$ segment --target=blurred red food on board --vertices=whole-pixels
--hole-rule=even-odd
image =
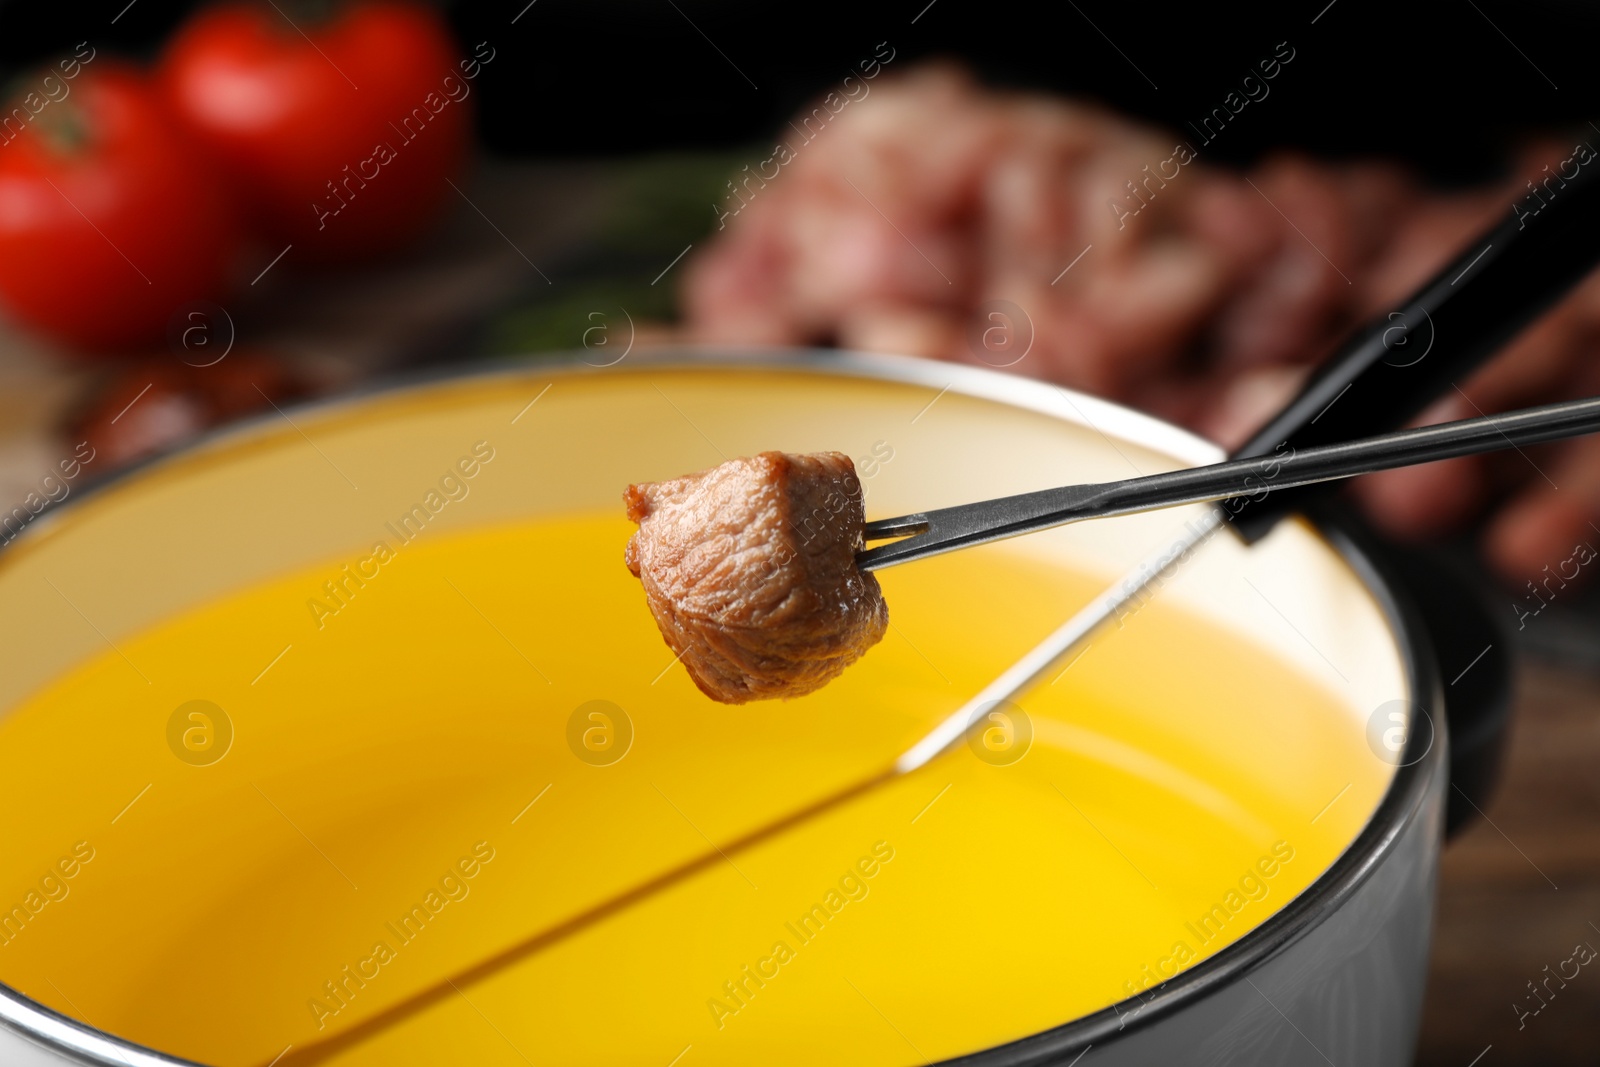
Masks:
[[[103,57],[66,80],[52,72],[37,79],[53,95],[35,113],[27,92],[5,107],[6,116],[31,116],[0,145],[0,295],[13,318],[80,348],[105,349],[163,338],[171,315],[187,302],[221,296],[242,238],[220,183],[162,109],[160,97],[140,72]]]
[[[272,240],[293,243],[298,261],[345,262],[373,257],[407,244],[436,220],[464,163],[470,128],[470,84],[485,56],[461,62],[446,26],[430,8],[401,0],[362,0],[339,8],[321,24],[290,18],[272,4],[229,4],[203,10],[176,34],[161,63],[160,78],[170,108],[226,171],[257,226]]]
[[[235,352],[214,364],[197,367],[166,357],[135,360],[119,366],[67,420],[65,434],[74,440],[89,441],[101,462],[96,473],[107,474],[129,464],[181,445],[206,429],[259,412],[272,414],[273,406],[291,403],[307,392],[290,367],[274,357],[258,353]]]
[[[983,89],[957,68],[935,64],[878,82],[866,103],[843,110],[826,127],[783,130],[792,161],[772,181],[746,179],[715,243],[691,263],[684,299],[692,330],[707,339],[793,343],[829,343],[989,364],[1128,400],[1200,351],[1237,366],[1279,362],[1326,344],[1350,316],[1352,281],[1383,249],[1389,226],[1418,196],[1404,172],[1381,163],[1322,167],[1290,155],[1270,159],[1249,178],[1205,164],[1200,138],[1149,129],[1084,103]],[[1024,334],[1030,359],[1011,349],[1012,333]]]

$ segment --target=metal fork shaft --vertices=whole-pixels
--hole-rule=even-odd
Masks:
[[[1422,463],[1550,441],[1600,431],[1600,398],[1590,398],[1374,436],[1353,441],[1222,463],[1114,482],[1066,486],[868,523],[864,535],[870,540],[910,533],[901,540],[859,552],[856,563],[862,570],[872,570],[1091,518],[1110,517],[1199,502],[1261,498],[1274,491]]]

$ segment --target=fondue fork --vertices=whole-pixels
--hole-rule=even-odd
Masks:
[[[871,522],[864,527],[866,540],[899,539],[858,553],[857,567],[869,571],[1088,519],[1111,517],[1201,502],[1237,501],[1239,506],[1277,491],[1433,461],[1542,443],[1600,431],[1600,398],[1588,398],[1373,436],[1338,444],[1317,446],[1112,482],[1070,485]]]
[[[896,775],[914,771],[956,743],[1000,701],[1011,700],[1050,671],[1224,526],[1251,544],[1318,492],[1315,483],[1384,468],[1352,457],[1351,448],[1430,448],[1457,428],[1463,444],[1486,429],[1496,435],[1512,419],[1537,419],[1558,408],[1579,419],[1585,401],[1390,435],[1464,378],[1592,271],[1600,255],[1600,165],[1582,169],[1533,213],[1511,205],[1500,221],[1465,245],[1456,258],[1387,315],[1373,320],[1346,340],[1316,371],[1298,394],[1222,464],[1108,485],[1071,487],[971,506],[870,523],[868,536],[875,540],[904,533],[912,537],[860,553],[858,563],[870,569],[1081,518],[1146,510],[1158,496],[1171,495],[1171,503],[1229,498],[1200,522],[1190,522],[1167,549],[1131,570],[902,754],[892,766]],[[1322,477],[1291,478],[1318,468],[1336,472],[1345,461],[1354,468]],[[1485,450],[1468,447],[1427,456],[1434,459]],[[1540,441],[1593,431],[1567,428]],[[1404,458],[1393,465],[1427,461]]]
[[[1600,431],[1600,398],[1588,398],[1299,450],[1286,455],[1242,459],[1115,482],[1069,486],[867,523],[866,538],[908,537],[858,553],[858,567],[871,570],[1086,519],[1121,515],[1198,502],[1228,501],[1198,521],[1189,522],[1175,541],[1101,594],[897,759],[894,772],[908,774],[960,740],[971,726],[998,703],[1015,697],[1175,568],[1249,502],[1276,491],[1437,460],[1540,443]]]

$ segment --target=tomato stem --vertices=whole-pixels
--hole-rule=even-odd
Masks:
[[[41,83],[40,78],[23,76],[13,80],[3,98],[5,102],[0,108],[0,142],[7,143],[14,138],[34,129],[52,150],[62,155],[79,154],[91,141],[91,124],[78,103],[64,97],[47,97],[38,87]],[[37,109],[28,103],[30,95],[38,105]]]

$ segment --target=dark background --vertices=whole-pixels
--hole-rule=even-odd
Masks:
[[[992,83],[1050,89],[1090,97],[1176,128],[1208,111],[1283,40],[1298,54],[1270,88],[1294,103],[1269,122],[1250,121],[1249,108],[1206,152],[1216,161],[1246,162],[1272,147],[1297,146],[1322,156],[1382,154],[1407,160],[1438,182],[1469,181],[1495,174],[1520,134],[1589,132],[1597,79],[1593,53],[1600,11],[1578,2],[1482,0],[1410,5],[1359,0],[1171,6],[1127,0],[1045,4],[998,0],[870,0],[849,4],[753,4],[713,0],[535,0],[443,4],[455,31],[468,46],[488,39],[498,58],[482,75],[479,118],[483,142],[496,154],[521,157],[594,156],[761,141],[811,95],[835,82],[884,40],[896,49],[895,69],[932,54],[961,57]],[[0,78],[87,38],[98,48],[147,56],[194,3],[142,0],[88,4],[0,0]],[[298,21],[313,17],[318,4],[277,0]]]

